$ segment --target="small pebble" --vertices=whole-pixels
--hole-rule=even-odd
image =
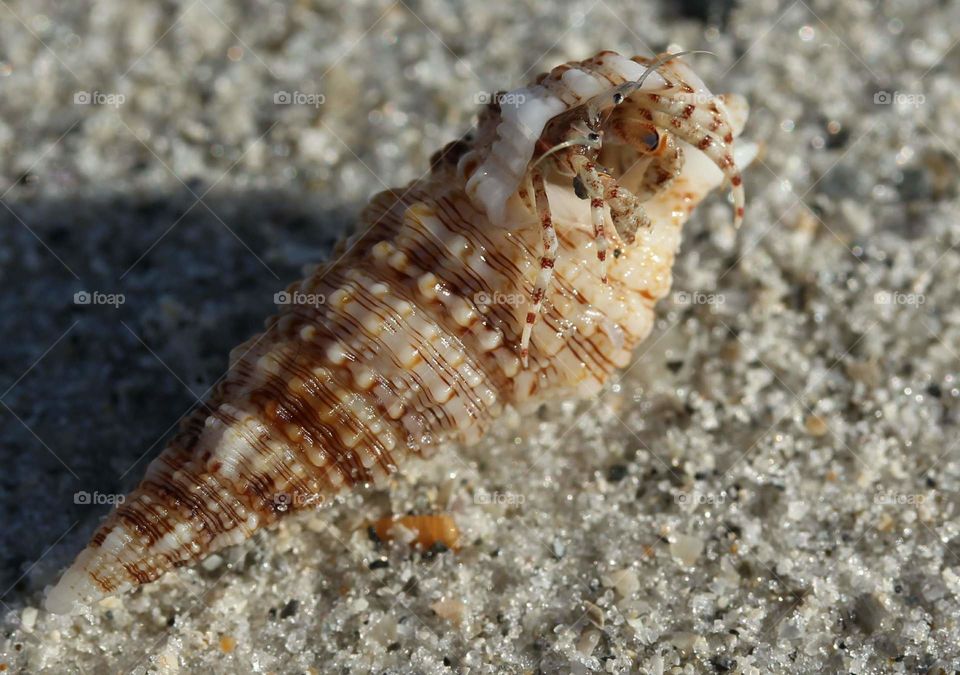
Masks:
[[[25,607],[21,614],[21,625],[25,631],[32,632],[35,625],[38,614],[38,610],[33,607]]]
[[[869,635],[884,628],[888,612],[887,611],[880,600],[872,593],[866,593],[861,595],[856,600],[853,609],[855,617],[855,622]]]
[[[704,541],[697,537],[686,535],[676,535],[670,545],[669,549],[672,556],[680,561],[683,565],[692,566],[699,558],[704,548]]]
[[[580,636],[577,642],[577,651],[584,656],[589,656],[595,649],[600,640],[601,634],[598,630],[592,629],[586,629]]]
[[[295,599],[290,599],[283,608],[280,613],[280,618],[283,619],[292,617],[296,614],[299,607],[299,601]]]
[[[179,640],[173,639],[167,639],[165,644],[156,657],[156,664],[158,671],[164,675],[173,675],[180,672],[179,661],[180,650],[179,649]]]
[[[460,601],[455,599],[442,599],[431,604],[430,609],[440,617],[454,624],[460,624],[463,620],[466,608],[464,604]]]
[[[627,476],[628,472],[627,466],[622,464],[615,464],[608,468],[607,477],[608,482],[615,483],[619,482]]]
[[[589,601],[585,601],[585,605],[587,616],[592,624],[599,629],[602,629],[604,625],[604,612],[600,607]]]
[[[809,415],[805,421],[805,426],[808,433],[813,436],[818,437],[825,435],[829,429],[824,419],[817,415]]]
[[[623,598],[630,597],[640,589],[640,583],[637,574],[632,568],[626,568],[611,573],[611,578],[615,589],[619,596]]]
[[[223,559],[220,555],[212,554],[202,560],[201,565],[203,569],[209,572],[218,569],[223,563]]]
[[[677,649],[686,654],[702,651],[706,648],[707,644],[703,636],[693,632],[680,631],[670,635],[669,640]]]

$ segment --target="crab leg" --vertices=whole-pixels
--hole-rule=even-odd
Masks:
[[[714,100],[710,100],[705,108],[703,101],[698,99],[696,94],[681,93],[665,96],[652,92],[639,92],[634,96],[648,103],[647,107],[664,112],[672,116],[687,119],[717,134],[722,134],[723,141],[728,144],[733,142],[733,130]]]
[[[606,256],[608,243],[604,230],[604,198],[605,192],[603,182],[595,164],[583,155],[575,155],[572,162],[576,174],[576,178],[585,191],[586,197],[590,199],[591,217],[596,245],[602,283],[607,284],[606,263]]]
[[[731,184],[734,201],[734,226],[740,227],[744,215],[745,197],[741,176],[727,145],[715,135],[701,126],[683,118],[674,117],[657,109],[640,111],[644,116],[648,114],[651,122],[658,127],[669,130],[679,138],[704,152],[724,174]]]
[[[532,175],[534,198],[541,228],[543,250],[540,260],[540,269],[536,279],[534,292],[530,302],[530,308],[527,313],[522,331],[520,347],[522,363],[525,368],[528,364],[529,346],[533,327],[536,322],[552,278],[558,246],[558,240],[553,224],[543,176],[539,170],[533,170]]]
[[[633,193],[619,185],[613,176],[605,172],[599,172],[600,178],[604,186],[604,198],[610,207],[612,219],[619,238],[627,245],[633,244],[639,227],[649,228],[650,220],[641,204],[641,200]]]

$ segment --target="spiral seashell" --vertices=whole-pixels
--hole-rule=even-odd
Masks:
[[[677,152],[639,151],[611,129],[599,157],[636,196],[647,220],[629,246],[616,235],[605,275],[597,268],[597,212],[609,223],[619,207],[599,211],[560,164],[542,175],[556,242],[549,296],[535,325],[525,323],[544,258],[542,222],[527,185],[539,144],[567,118],[604,95],[639,112],[650,109],[644,97],[659,90],[664,111],[691,92],[668,89],[679,68],[661,68],[640,87],[632,86],[651,60],[603,53],[586,61],[559,67],[522,89],[530,95],[511,112],[496,102],[483,111],[475,138],[452,143],[434,156],[431,174],[407,187],[378,193],[362,213],[358,233],[340,244],[333,262],[289,287],[277,314],[268,320],[264,331],[231,351],[229,371],[206,404],[187,417],[165,450],[151,463],[140,485],[110,514],[45,599],[48,611],[73,612],[108,595],[123,593],[226,546],[237,544],[291,512],[316,506],[337,492],[358,484],[383,484],[408,458],[426,456],[446,442],[471,443],[481,438],[507,405],[523,408],[549,398],[594,395],[653,328],[655,302],[668,293],[683,223],[698,203],[731,172],[723,163],[683,140],[699,130],[712,139],[710,125],[730,133],[717,143],[734,168],[749,161],[755,149],[749,144],[732,145],[746,118],[746,102],[736,97],[709,97],[710,114],[678,112],[659,132]],[[518,346],[525,325],[531,325],[526,367]],[[590,158],[593,149],[569,146]],[[669,177],[647,185],[660,171]]]

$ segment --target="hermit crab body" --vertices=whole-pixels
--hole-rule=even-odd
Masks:
[[[679,172],[683,161],[681,140],[693,145],[713,160],[733,186],[736,225],[743,220],[745,198],[741,178],[732,154],[734,135],[722,99],[712,96],[705,86],[678,58],[686,53],[668,54],[652,59],[637,57],[631,60],[609,50],[582,62],[565,64],[537,78],[536,85],[500,95],[493,105],[485,131],[496,138],[460,160],[468,194],[486,213],[492,224],[517,227],[527,220],[508,216],[508,202],[522,184],[525,208],[538,214],[543,242],[540,269],[521,338],[520,355],[526,367],[530,337],[551,280],[558,244],[545,187],[545,172],[571,176],[577,197],[590,201],[590,213],[602,283],[606,283],[607,238],[605,231],[605,206],[609,206],[611,218],[621,242],[633,244],[637,228],[651,224],[641,203],[665,188]],[[600,163],[601,158],[617,162],[622,182]],[[625,186],[631,172],[639,173],[635,192]],[[475,166],[476,155],[482,156],[482,164]],[[507,108],[498,101],[513,101]]]
[[[131,495],[111,513],[45,600],[49,611],[73,612],[107,595],[121,593],[246,538],[293,510],[312,507],[339,491],[359,483],[383,484],[408,457],[429,455],[442,442],[476,442],[507,405],[524,408],[547,397],[594,394],[652,329],[654,303],[667,293],[682,224],[705,195],[726,177],[733,184],[738,218],[743,210],[738,167],[751,159],[753,146],[733,143],[746,119],[746,103],[733,97],[715,97],[673,56],[628,59],[607,51],[588,60],[559,67],[520,91],[527,97],[513,109],[495,104],[483,110],[475,137],[450,144],[434,156],[430,174],[410,186],[377,194],[362,214],[358,234],[341,243],[335,262],[287,288],[290,299],[263,331],[232,351],[229,370],[207,403],[192,413]],[[616,249],[611,260],[604,255],[608,231]],[[296,298],[325,298],[324,302],[297,303]]]

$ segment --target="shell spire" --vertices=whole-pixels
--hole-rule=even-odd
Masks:
[[[510,171],[498,180],[496,167],[508,145],[502,123],[536,118],[536,134],[549,134],[559,106],[576,113],[582,97],[618,89],[649,62],[604,52],[590,60],[563,66],[537,78],[525,91],[548,91],[551,103],[502,117],[497,102],[483,111],[477,138],[450,144],[434,156],[431,174],[410,186],[377,194],[361,215],[364,235],[342,242],[337,262],[288,287],[278,314],[268,320],[264,331],[232,351],[229,371],[206,403],[186,418],[165,450],[151,463],[140,485],[102,522],[89,543],[45,597],[48,611],[72,613],[106,596],[125,592],[245,539],[290,512],[317,506],[338,492],[358,484],[382,484],[412,456],[427,456],[443,443],[478,441],[507,405],[523,408],[549,397],[596,394],[611,373],[629,363],[632,350],[653,328],[653,305],[669,291],[670,271],[684,221],[706,194],[752,158],[753,145],[732,143],[746,119],[746,102],[736,97],[716,97],[709,112],[687,115],[671,148],[682,147],[668,161],[638,153],[629,136],[611,133],[598,158],[642,206],[645,222],[626,242],[619,237],[617,217],[634,202],[618,201],[615,190],[607,211],[599,211],[561,171],[541,174],[536,197],[551,208],[549,226],[557,232],[548,280],[551,292],[535,325],[524,331],[529,301],[544,268],[543,223],[521,167],[531,165],[536,148],[523,134],[523,152],[509,159]],[[596,214],[601,213],[614,255],[607,260],[605,283],[596,268]],[[709,133],[728,134],[718,151],[702,152],[685,140],[713,125]],[[646,87],[626,98],[642,112],[651,91]],[[493,206],[494,184],[515,191]],[[530,334],[525,366],[518,347],[522,331]],[[649,183],[663,167],[670,166],[670,180]],[[469,182],[480,167],[493,183]],[[676,70],[657,80],[669,91]],[[657,103],[657,115],[671,115],[670,105]],[[491,223],[490,209],[507,224]],[[592,172],[593,161],[579,160]]]

